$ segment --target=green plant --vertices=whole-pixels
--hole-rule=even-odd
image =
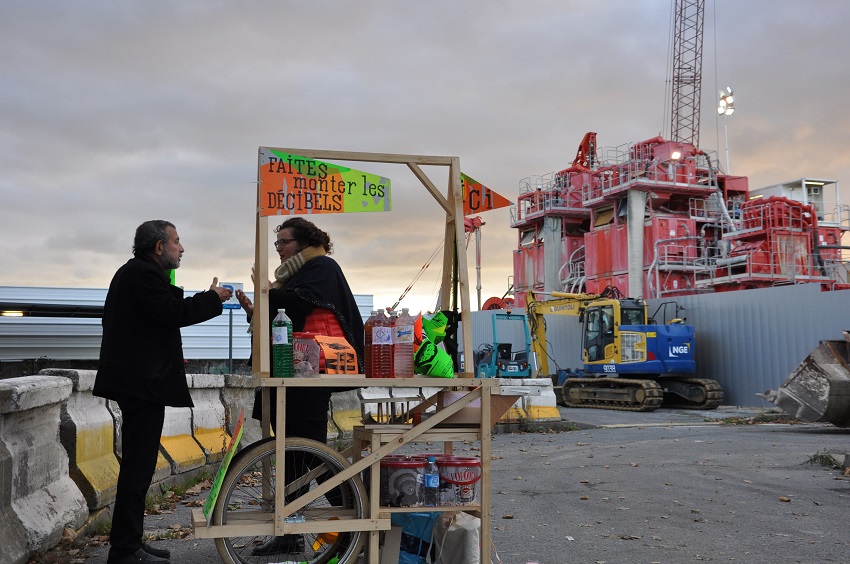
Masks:
[[[776,424],[798,424],[800,421],[784,412],[771,410],[751,417],[732,417],[721,419],[720,423],[726,425],[744,425],[767,424],[771,423]],[[710,421],[717,421],[714,419],[707,419]]]
[[[808,459],[807,463],[812,465],[817,464],[832,469],[842,469],[842,465],[830,452],[817,452]]]
[[[99,521],[89,530],[88,534],[93,537],[98,536],[108,536],[111,531],[111,526],[112,524],[111,520],[104,519]]]

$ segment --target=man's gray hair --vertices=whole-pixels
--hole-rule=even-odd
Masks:
[[[136,229],[133,247],[133,252],[135,256],[139,256],[155,252],[157,242],[161,241],[167,245],[169,238],[167,231],[167,227],[176,228],[172,223],[164,220],[151,220],[143,223]]]

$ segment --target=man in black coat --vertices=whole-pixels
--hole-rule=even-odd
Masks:
[[[216,277],[208,291],[184,298],[183,290],[170,284],[167,270],[178,268],[184,250],[173,223],[161,220],[143,222],[136,230],[132,258],[116,272],[109,287],[102,320],[103,332],[99,364],[93,395],[117,401],[122,417],[121,437],[122,455],[111,528],[108,564],[168,563],[169,551],[154,548],[142,541],[145,498],[155,471],[166,407],[193,407],[186,378],[180,328],[205,321],[222,313],[222,303],[230,298],[230,290],[219,286]]]

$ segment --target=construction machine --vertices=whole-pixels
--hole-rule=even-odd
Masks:
[[[599,294],[552,292],[551,299],[538,301],[534,292],[528,291],[526,303],[533,352],[538,360],[538,377],[551,377],[556,390],[560,389],[562,404],[568,407],[585,407],[634,411],[651,411],[661,406],[696,409],[715,409],[723,400],[723,390],[717,381],[693,377],[697,366],[694,359],[694,328],[678,318],[671,319],[669,323],[657,324],[648,315],[648,306],[643,299],[625,298],[616,288],[609,286]],[[545,318],[546,314],[577,316],[582,325],[582,369],[549,371]]]
[[[517,314],[508,309],[506,313],[492,313],[492,320],[493,344],[485,343],[479,346],[474,355],[475,373],[477,377],[486,378],[494,377],[509,378],[527,378],[531,377],[530,356],[530,339],[528,323],[524,314]],[[521,324],[525,342],[523,350],[513,350],[513,344],[509,342],[501,342],[499,335],[499,325],[505,327],[511,324]]]
[[[801,421],[813,423],[831,423],[839,427],[850,428],[850,331],[843,331],[844,340],[823,340],[818,345],[785,380],[777,390],[768,390],[762,394],[757,394],[778,406]]]

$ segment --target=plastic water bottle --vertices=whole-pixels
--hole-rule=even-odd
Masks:
[[[388,318],[384,313],[384,309],[379,309],[372,326],[371,353],[372,377],[377,378],[392,378],[393,374],[392,333]]]
[[[285,313],[285,309],[278,309],[278,313],[272,323],[272,358],[273,362],[272,371],[272,377],[286,378],[294,376],[293,355],[292,321]]]
[[[430,507],[434,507],[438,505],[439,495],[440,475],[435,456],[429,456],[427,464],[424,472],[423,505]]]
[[[364,370],[366,378],[371,378],[375,377],[372,368],[371,360],[372,356],[372,329],[377,312],[376,310],[372,310],[370,316],[364,324]]]
[[[414,376],[414,319],[409,313],[408,308],[402,308],[401,316],[400,314],[393,328],[394,356],[394,373],[396,378],[410,378]]]

